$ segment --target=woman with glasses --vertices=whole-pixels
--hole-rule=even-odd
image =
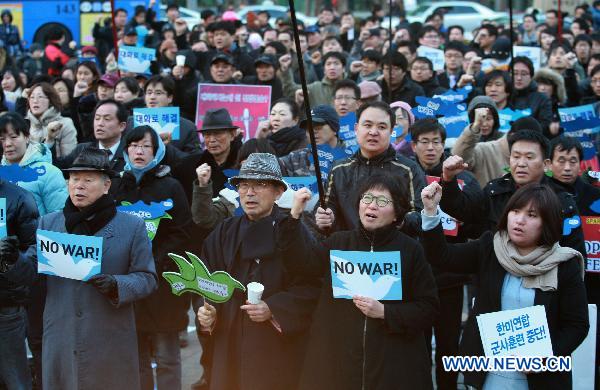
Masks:
[[[130,204],[125,210],[141,215],[145,219],[148,235],[152,242],[152,248],[157,272],[160,276],[164,271],[178,271],[177,265],[166,255],[171,252],[179,253],[186,247],[189,236],[187,232],[191,223],[191,214],[185,194],[179,182],[170,175],[170,168],[165,165],[160,165],[165,155],[165,146],[155,131],[149,126],[140,126],[131,130],[124,138],[124,156],[126,163],[125,169],[119,178],[113,180],[110,191],[114,195],[118,207]],[[171,293],[171,288],[164,278],[159,277],[159,288],[153,294],[141,301],[136,302],[135,309],[137,327],[141,385],[142,389],[155,389],[151,364],[153,355],[157,365],[157,381],[156,385],[159,390],[181,388],[181,362],[178,333],[187,327],[187,311],[190,303],[189,296],[177,297]]]
[[[296,275],[322,278],[323,284],[315,313],[301,377],[301,389],[432,389],[430,356],[427,350],[424,332],[430,329],[438,312],[437,290],[431,269],[426,263],[422,249],[418,242],[401,232],[399,228],[410,206],[406,189],[390,176],[374,175],[368,177],[359,190],[359,199],[354,207],[358,208],[360,226],[353,230],[334,233],[321,243],[317,243],[310,237],[300,219],[304,206],[310,197],[309,190],[301,189],[296,193],[290,217],[281,224],[279,240],[288,266]],[[365,296],[354,295],[352,299],[333,298],[330,265],[330,250],[373,252],[399,251],[398,264],[402,282],[402,299],[381,301]]]
[[[27,99],[28,109],[26,117],[31,123],[30,132],[30,137],[31,141],[44,143],[50,148],[54,147],[55,151],[57,157],[64,157],[70,154],[77,144],[77,131],[71,119],[62,116],[61,112],[62,106],[60,97],[50,83],[42,82],[33,85],[25,94]]]

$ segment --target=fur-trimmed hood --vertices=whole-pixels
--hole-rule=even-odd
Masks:
[[[540,68],[535,74],[533,80],[537,83],[539,83],[539,80],[548,80],[553,83],[556,96],[561,104],[565,103],[567,99],[565,86],[563,77],[558,73],[546,67],[547,68]]]

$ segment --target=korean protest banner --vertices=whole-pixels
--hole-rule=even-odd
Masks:
[[[438,212],[439,212],[443,230],[444,231],[444,235],[449,236],[456,237],[458,233],[460,222],[456,219],[446,213],[442,210],[438,208]],[[433,182],[440,182],[440,177],[426,175],[427,184],[429,185]],[[462,190],[464,186],[464,180],[457,179],[458,183],[460,189]]]
[[[355,112],[350,112],[339,119],[340,128],[338,133],[339,139],[343,141],[346,148],[346,154],[351,155],[355,153],[359,148],[356,138],[355,130],[355,125],[357,121],[356,114]]]
[[[7,236],[7,215],[6,202],[6,198],[0,198],[0,238],[3,238]]]
[[[57,276],[72,279],[84,281],[101,272],[103,237],[79,235],[37,229],[37,242],[38,273]]]
[[[172,216],[166,212],[174,206],[172,199],[168,199],[158,202],[153,202],[147,204],[141,200],[133,204],[129,202],[123,201],[120,206],[117,206],[117,210],[123,212],[136,216],[144,220],[148,236],[151,241],[155,238],[161,219],[172,219]]]
[[[508,310],[478,315],[477,321],[485,356],[489,357],[504,356],[535,356],[544,357],[553,356],[553,352],[544,305],[539,305],[515,310]]]
[[[507,107],[502,110],[498,112],[500,123],[499,131],[504,132],[508,132],[510,129],[512,122],[513,122],[523,117],[531,115],[531,109],[517,110],[513,110]]]
[[[513,46],[513,53],[515,57],[520,56],[529,58],[532,62],[534,66],[534,71],[536,71],[540,68],[542,59],[541,56],[541,47],[519,46]]]
[[[330,260],[333,298],[351,299],[355,295],[368,297],[378,300],[402,300],[401,255],[400,251],[380,252],[372,252],[352,251],[330,250]]]
[[[179,107],[162,107],[160,108],[134,108],[133,113],[134,127],[145,125],[152,127],[158,134],[165,133],[170,133],[172,140],[180,140],[180,111]]]
[[[302,188],[307,188],[314,194],[312,195],[318,194],[317,181],[316,176],[299,176],[295,177],[282,177],[283,180],[288,186],[291,190],[296,191],[300,190]]]
[[[564,135],[576,138],[581,144],[583,148],[584,160],[582,165],[586,168],[590,168],[596,171],[600,169],[596,155],[598,146],[597,144],[600,131],[600,119],[598,115],[598,106],[594,104],[590,104],[575,107],[563,108],[558,109],[561,122],[561,126],[564,130]]]
[[[118,52],[118,66],[121,71],[142,74],[151,74],[150,68],[151,62],[156,60],[155,49],[152,49],[143,47],[121,46]]]
[[[472,92],[473,88],[471,85],[466,85],[465,87],[461,88],[455,90],[451,89],[439,95],[434,95],[433,98],[438,98],[448,103],[460,103],[464,102],[467,98],[470,92]]]
[[[587,255],[586,262],[586,271],[600,273],[600,215],[598,216],[581,216],[582,229],[584,234],[586,254]]]
[[[434,71],[444,70],[445,63],[444,52],[443,50],[432,48],[426,46],[420,45],[417,50],[418,57],[425,57],[431,60],[433,67]]]
[[[327,144],[317,145],[317,153],[319,161],[319,165],[321,169],[321,174],[323,182],[327,183],[329,173],[335,161],[343,159],[347,157],[349,152],[348,148],[344,149],[338,147],[334,148]],[[309,153],[308,158],[310,163],[314,164],[312,153]]]
[[[449,139],[458,138],[462,132],[469,124],[468,112],[466,111],[459,114],[450,116],[444,116],[437,118],[438,122],[445,128],[446,132],[446,136],[447,140]]]
[[[4,180],[12,183],[25,182],[33,182],[38,180],[42,176],[46,173],[46,168],[43,166],[34,167],[24,166],[20,166],[17,164],[11,164],[7,165],[0,165],[0,177]]]
[[[244,141],[256,137],[256,132],[259,122],[269,119],[271,100],[271,86],[233,85],[204,84],[199,83],[198,88],[196,115],[196,121],[197,128],[201,128],[204,117],[207,110],[212,109],[225,108],[230,114],[233,124],[241,128],[244,133]]]

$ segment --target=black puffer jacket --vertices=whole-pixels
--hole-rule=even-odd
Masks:
[[[510,106],[514,109],[522,110],[527,108],[531,109],[531,115],[540,122],[542,129],[547,130],[552,120],[552,102],[547,96],[537,91],[537,84],[532,81],[529,87],[519,90],[514,90],[510,102]]]
[[[398,88],[392,90],[391,95],[391,100],[389,100],[389,89],[388,85],[385,80],[381,80],[379,83],[382,89],[381,95],[383,100],[389,104],[396,101],[403,101],[414,107],[416,106],[416,96],[425,96],[425,92],[423,88],[419,85],[413,81],[406,75]]]
[[[36,249],[36,232],[39,216],[37,207],[33,196],[27,191],[11,183],[6,182],[0,179],[0,198],[6,199],[6,216],[5,220],[8,236],[14,235],[18,237],[20,245],[19,249],[21,254],[17,262],[6,273],[0,273],[0,307],[21,305],[27,301],[29,294],[29,288],[36,279],[37,271],[37,263],[35,255]]]
[[[433,97],[433,96],[438,94],[442,94],[447,91],[447,88],[442,87],[439,82],[437,76],[434,76],[428,80],[422,82],[418,82],[412,81],[419,85],[423,88],[425,92],[425,96],[429,97]]]

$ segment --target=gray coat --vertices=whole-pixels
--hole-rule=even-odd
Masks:
[[[52,276],[47,276],[47,294],[44,315],[43,356],[43,387],[47,389],[73,390],[78,389],[138,389],[140,385],[136,328],[133,303],[151,294],[157,287],[157,277],[151,249],[144,222],[137,217],[119,212],[96,236],[103,236],[103,259],[101,273],[115,275],[118,286],[118,302],[113,304],[93,286],[83,282]],[[64,214],[60,211],[43,216],[38,228],[66,233]]]

